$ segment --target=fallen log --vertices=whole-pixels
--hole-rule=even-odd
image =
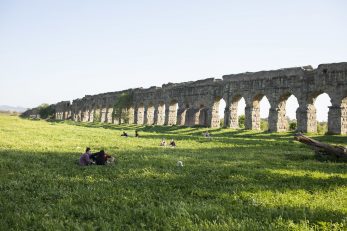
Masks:
[[[301,133],[298,133],[294,135],[294,140],[298,141],[307,145],[312,149],[314,150],[317,158],[321,160],[332,160],[343,161],[347,161],[347,148],[342,146],[328,145],[330,144],[323,143],[313,139],[306,136]]]

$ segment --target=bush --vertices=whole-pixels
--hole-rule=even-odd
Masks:
[[[269,129],[268,123],[268,119],[261,119],[260,128],[261,130],[266,131]]]
[[[129,110],[132,105],[133,97],[133,96],[128,93],[122,93],[117,99],[115,105],[114,103],[113,112],[113,119],[119,121],[120,125],[122,123],[128,123],[130,119]]]
[[[328,129],[327,124],[327,122],[318,122],[317,125],[317,133],[322,134],[323,134],[327,133]]]
[[[93,118],[93,122],[100,122],[101,120],[101,111],[99,110],[95,110],[94,113]]]
[[[238,118],[239,126],[240,128],[244,128],[245,126],[245,115],[240,115]]]
[[[293,121],[289,122],[289,130],[291,131],[295,131],[297,128],[297,122],[296,121]]]
[[[40,118],[45,119],[49,118],[53,118],[55,113],[55,109],[51,106],[53,105],[44,104],[42,104],[37,108],[39,108],[39,112]]]
[[[220,127],[224,127],[224,118],[220,118]]]

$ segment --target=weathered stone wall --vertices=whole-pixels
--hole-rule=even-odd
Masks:
[[[131,89],[119,92],[113,92],[96,95],[88,95],[80,99],[73,100],[73,102],[65,101],[56,104],[56,119],[72,119],[76,121],[92,122],[97,121],[108,123],[131,123],[153,125],[184,125],[189,126],[200,125],[212,127],[219,127],[220,123],[219,114],[219,103],[222,98],[226,101],[226,107],[224,111],[224,126],[238,129],[237,105],[242,96],[246,101],[245,116],[245,123],[246,129],[260,130],[260,100],[266,95],[271,106],[269,113],[269,131],[279,132],[288,130],[285,107],[287,99],[292,95],[297,97],[299,105],[296,113],[298,129],[303,132],[315,132],[317,128],[316,111],[314,104],[316,97],[322,93],[326,93],[330,96],[332,105],[329,109],[328,120],[328,129],[330,133],[339,134],[347,134],[347,63],[335,63],[333,64],[320,64],[316,70],[310,66],[281,69],[277,70],[225,75],[222,80],[212,78],[191,82],[165,84],[160,87],[153,87],[146,89]],[[124,109],[128,115],[127,120],[114,118],[114,106],[118,99],[124,92],[132,96],[132,105]]]

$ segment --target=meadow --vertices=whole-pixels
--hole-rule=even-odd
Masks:
[[[347,163],[321,162],[315,160],[313,152],[303,144],[293,141],[293,133],[272,133],[241,130],[196,128],[172,126],[163,127],[155,126],[119,125],[95,123],[78,123],[70,121],[61,122],[23,119],[16,116],[0,115],[0,230],[347,230]],[[87,146],[94,152],[103,149],[118,159],[117,164],[108,166],[95,166],[79,167],[76,162]],[[308,134],[315,139],[332,144],[347,145],[347,136],[330,136]],[[163,137],[169,140],[173,137],[177,144],[176,148],[160,147],[159,143]],[[124,130],[132,136],[136,128],[140,132],[140,138],[119,136]],[[208,129],[212,134],[212,140],[205,139],[201,134]],[[184,167],[176,167],[177,160],[183,161]]]

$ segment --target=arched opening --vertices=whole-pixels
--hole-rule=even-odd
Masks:
[[[146,120],[145,124],[149,125],[153,125],[154,123],[154,113],[155,109],[153,103],[149,103],[146,111],[147,113]]]
[[[188,116],[186,115],[188,110],[189,110],[189,105],[187,104],[182,104],[180,103],[178,107],[179,107],[178,111],[177,112],[177,124],[183,126],[187,124],[186,118]]]
[[[279,100],[278,105],[274,105],[274,107],[269,116],[269,129],[270,131],[279,132],[284,132],[290,130],[295,131],[297,128],[296,111],[299,106],[298,102],[296,97],[289,92],[288,92],[284,94],[279,98]]]
[[[315,109],[316,114],[315,118],[317,125],[317,133],[323,134],[327,132],[328,130],[328,123],[327,125],[328,118],[328,114],[329,108],[332,104],[331,105],[331,100],[328,94],[326,93],[322,93],[313,99],[313,105]]]
[[[107,118],[107,106],[103,106],[101,107],[100,118],[100,122],[105,123],[107,119],[106,116]]]
[[[237,110],[237,114],[238,116],[245,115],[245,111],[246,103],[244,97],[240,97],[242,98],[238,101]]]
[[[95,111],[94,108],[90,108],[92,109],[87,110],[87,114],[85,115],[88,115],[87,120],[87,121],[91,122],[95,121],[94,120]]]
[[[133,106],[129,106],[131,107],[127,108],[127,123],[129,124],[133,124],[134,122],[134,115],[135,117],[134,112],[134,108]]]
[[[95,109],[94,110],[94,115],[93,122],[100,122],[101,120],[101,108],[99,106]]]
[[[296,112],[299,107],[299,104],[297,99],[295,95],[291,94],[287,99],[285,102],[285,117],[288,124],[288,126],[286,130],[295,131],[297,128],[297,123]]]
[[[208,108],[206,106],[202,105],[200,105],[199,112],[199,119],[198,124],[204,126],[208,126]]]
[[[221,97],[220,96],[215,98],[212,108],[211,121],[211,122],[210,126],[213,128],[219,128],[221,125],[221,120],[222,122],[223,120],[222,125],[224,125],[224,121],[223,121],[225,109],[225,104],[226,106],[225,100]]]
[[[236,128],[234,129],[240,128],[244,128],[245,126],[245,109],[246,105],[244,97],[240,96],[242,95],[237,95],[232,98],[232,101],[230,107],[229,123],[230,128]]]
[[[194,126],[195,124],[195,114],[197,109],[193,109],[195,108],[188,104],[186,104],[185,109],[186,109],[185,112],[185,121],[184,125],[187,126]]]
[[[179,108],[178,103],[176,100],[172,100],[169,105],[168,118],[164,118],[167,120],[167,125],[175,125],[177,124],[177,120],[178,108]]]
[[[107,123],[111,123],[112,122],[112,118],[113,108],[110,104],[107,108],[106,117],[106,121]]]
[[[219,115],[220,123],[220,127],[224,127],[225,126],[224,122],[225,124],[225,115],[226,103],[224,99],[222,97],[219,102],[218,115]]]
[[[138,107],[137,110],[137,124],[141,125],[144,124],[144,104],[141,103]]]

